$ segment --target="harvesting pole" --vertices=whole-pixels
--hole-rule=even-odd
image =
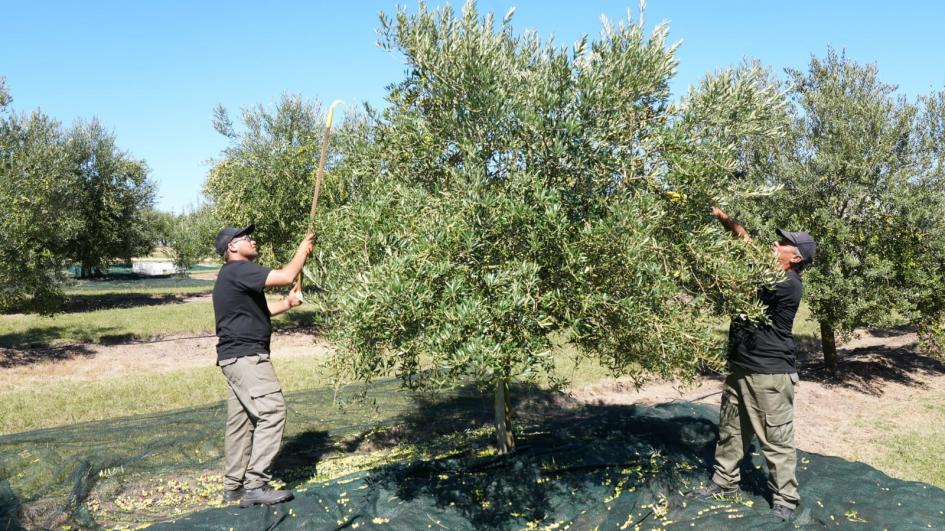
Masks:
[[[321,152],[317,169],[308,225],[307,236],[313,234],[313,221],[316,214],[317,206],[324,170],[325,160],[327,156],[328,146],[334,111],[337,106],[344,103],[341,99],[332,102],[328,110],[321,148]],[[302,285],[303,273],[300,272],[295,285],[296,297],[302,301]]]

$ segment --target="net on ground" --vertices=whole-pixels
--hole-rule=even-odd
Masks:
[[[511,456],[495,455],[488,420],[490,400],[471,389],[438,398],[409,397],[390,381],[371,388],[365,402],[352,402],[348,392],[336,397],[332,389],[290,393],[289,431],[275,474],[295,490],[296,500],[270,508],[224,507],[220,505],[223,405],[10,435],[0,438],[0,529],[49,528],[63,524],[89,528],[152,525],[157,529],[447,529],[535,529],[778,528],[780,523],[769,515],[763,465],[755,447],[743,474],[744,495],[732,501],[698,499],[689,493],[708,479],[719,414],[710,407],[679,402],[653,406],[577,405],[558,394],[531,388],[516,388],[518,450]],[[800,452],[798,473],[803,501],[795,522],[784,528],[861,527],[865,529],[945,529],[945,491],[919,483],[896,480],[864,464]],[[331,404],[340,400],[350,402],[342,410]]]

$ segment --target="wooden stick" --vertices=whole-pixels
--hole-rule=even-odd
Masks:
[[[341,100],[335,100],[330,106],[328,111],[321,149],[319,162],[316,173],[316,178],[311,206],[307,232],[307,236],[313,235],[313,222],[317,209],[317,204],[320,193],[321,184],[323,179],[325,160],[327,156],[327,152],[334,111],[336,106],[344,102]],[[301,295],[303,274],[301,270],[295,285],[295,289],[299,294],[299,298]]]

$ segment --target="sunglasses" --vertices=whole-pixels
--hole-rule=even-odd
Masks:
[[[252,236],[248,235],[243,235],[238,237],[231,240],[230,243],[235,243],[241,240],[251,241],[255,241],[255,240]]]

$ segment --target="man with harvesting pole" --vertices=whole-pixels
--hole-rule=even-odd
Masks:
[[[784,520],[790,520],[799,502],[794,441],[793,413],[794,387],[798,381],[792,327],[803,291],[800,273],[814,261],[817,245],[809,234],[802,232],[789,232],[777,229],[778,240],[772,246],[779,267],[785,271],[785,279],[771,289],[760,289],[759,296],[766,306],[767,323],[755,323],[733,318],[729,331],[728,352],[729,375],[725,379],[720,409],[719,438],[715,453],[714,473],[708,486],[696,490],[697,494],[706,497],[729,497],[739,494],[740,466],[753,437],[757,435],[769,472],[768,484],[772,494],[772,514]],[[751,241],[748,232],[719,208],[713,207],[712,213],[724,227],[747,242]]]
[[[225,436],[225,467],[223,503],[240,502],[240,506],[269,505],[293,499],[292,491],[273,489],[270,485],[272,465],[280,449],[286,417],[286,406],[280,384],[270,362],[271,317],[302,304],[298,286],[291,290],[289,296],[277,302],[267,302],[264,288],[290,285],[295,281],[313,248],[314,237],[311,231],[303,238],[292,260],[280,269],[270,269],[254,262],[258,255],[256,241],[251,236],[254,224],[244,228],[226,227],[216,237],[216,249],[224,260],[213,289],[213,302],[218,340],[217,349],[217,362],[228,382],[227,420]]]
[[[218,232],[215,248],[225,261],[212,291],[218,339],[218,362],[229,384],[227,425],[225,436],[225,469],[223,503],[239,501],[241,506],[270,505],[290,500],[294,497],[291,491],[277,490],[270,486],[272,464],[280,450],[286,415],[286,407],[281,387],[270,362],[271,317],[302,304],[302,268],[313,249],[314,241],[313,223],[323,176],[334,110],[343,101],[335,100],[328,109],[316,174],[307,232],[291,261],[280,269],[272,270],[254,263],[258,254],[255,240],[251,236],[255,225],[243,228],[227,227]],[[287,286],[295,282],[288,297],[279,302],[267,303],[263,289],[275,286]]]

